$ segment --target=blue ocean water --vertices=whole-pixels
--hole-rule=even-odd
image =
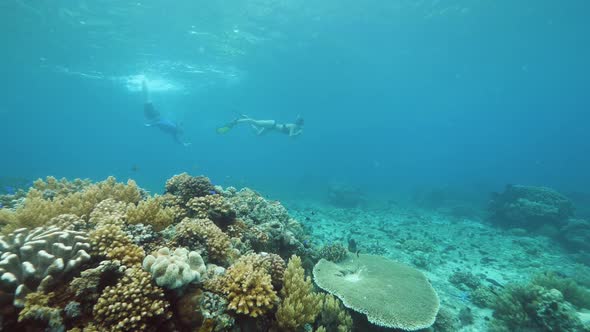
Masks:
[[[0,4],[2,51],[0,55],[0,177],[30,179],[47,176],[102,179],[112,174],[121,180],[133,178],[154,192],[161,192],[166,178],[181,172],[208,175],[216,185],[250,186],[279,198],[322,197],[331,183],[345,183],[378,198],[406,197],[424,188],[450,187],[483,197],[509,183],[549,186],[565,192],[585,192],[590,184],[590,120],[588,90],[590,83],[590,23],[585,16],[590,6],[586,0],[463,1],[286,1],[53,1],[3,0]],[[301,113],[305,120],[304,134],[293,139],[276,133],[257,138],[247,127],[237,127],[223,136],[214,130],[241,114],[288,123]],[[155,106],[168,117],[182,123],[191,146],[185,148],[157,129],[144,127],[140,81],[147,79]]]

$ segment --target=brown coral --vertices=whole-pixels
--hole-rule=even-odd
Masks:
[[[190,209],[194,212],[196,217],[202,219],[206,218],[211,220],[220,227],[225,228],[235,220],[236,214],[232,207],[221,195],[216,194],[200,197],[191,198],[187,204]]]
[[[310,277],[305,278],[303,269],[301,263],[301,259],[294,254],[289,261],[285,271],[283,288],[281,292],[282,301],[277,310],[276,316],[279,326],[287,331],[294,331],[307,324],[313,323],[320,312],[322,308],[322,298],[320,294],[313,292],[313,287]]]
[[[319,321],[322,326],[325,326],[328,331],[333,332],[351,332],[353,323],[351,315],[344,308],[340,300],[330,294],[323,294],[323,304]]]
[[[195,197],[199,197],[209,195],[215,190],[208,177],[198,176],[194,177],[189,175],[186,173],[181,173],[183,174],[176,175],[166,181],[166,193],[174,195],[180,198],[183,205],[187,204],[189,200]]]
[[[114,224],[106,224],[90,232],[89,236],[94,252],[99,255],[106,257],[112,260],[120,260],[123,265],[132,266],[130,265],[141,264],[145,256],[145,253],[143,249],[133,243],[132,239],[124,233],[120,227]]]
[[[150,274],[137,267],[126,269],[124,275],[116,285],[106,287],[93,309],[95,320],[100,326],[101,330],[114,331],[157,331],[159,324],[170,318],[171,314],[168,309],[170,304],[165,300],[163,291],[152,283]]]
[[[195,250],[196,242],[200,242],[205,244],[209,258],[216,261],[221,262],[227,261],[231,254],[231,242],[229,236],[226,234],[210,220],[206,219],[190,219],[186,218],[176,226],[176,232],[175,241],[182,246],[188,247]]]

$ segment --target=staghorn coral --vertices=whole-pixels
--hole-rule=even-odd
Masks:
[[[98,255],[103,256],[111,260],[120,260],[122,264],[127,266],[139,264],[143,261],[145,254],[144,250],[140,247],[134,244],[131,238],[118,226],[114,224],[106,224],[90,232],[89,236],[94,252]]]
[[[217,278],[213,287],[222,292],[227,296],[229,302],[228,308],[235,311],[240,314],[244,314],[253,317],[257,317],[264,314],[273,308],[278,299],[275,290],[273,289],[271,277],[263,267],[256,268],[250,263],[251,257],[246,257],[240,259],[228,268],[225,275]]]
[[[279,325],[282,329],[290,331],[297,331],[305,325],[313,323],[320,312],[322,308],[322,295],[314,293],[311,278],[304,276],[304,270],[301,264],[301,259],[294,254],[290,259],[284,274],[283,287],[281,291],[282,301],[279,306],[276,313],[276,318]]]
[[[226,234],[210,220],[206,219],[190,219],[186,218],[176,226],[176,233],[174,241],[180,245],[194,249],[198,242],[205,244],[208,256],[212,260],[219,262],[223,262],[227,261],[232,252],[231,251],[231,242],[229,236]]]
[[[328,332],[348,332],[352,331],[353,322],[351,316],[344,308],[341,302],[337,298],[330,294],[323,294],[323,302],[319,321],[321,325],[325,327]]]
[[[31,230],[24,228],[19,229],[7,236],[0,236],[0,285],[9,292],[14,294],[14,306],[22,307],[25,296],[35,290],[46,290],[57,283],[62,282],[64,277],[75,274],[84,263],[90,260],[90,247],[89,240],[84,233],[71,230],[62,230],[56,227],[41,227]]]
[[[166,181],[166,193],[179,197],[181,205],[186,206],[190,199],[203,196],[210,195],[215,192],[215,189],[208,178],[204,176],[191,176],[186,173],[181,173],[183,174],[176,175]]]
[[[143,262],[143,269],[149,272],[155,280],[157,285],[169,289],[174,289],[182,287],[191,282],[200,282],[202,277],[206,276],[206,266],[200,254],[194,251],[189,252],[186,248],[177,248],[172,254],[166,246],[158,250],[155,254],[156,256],[150,255],[146,256]]]
[[[45,198],[42,192],[36,189],[31,189],[27,194],[24,204],[13,212],[13,216],[10,223],[3,228],[4,233],[23,227],[32,228],[45,225],[50,219],[63,214],[73,214],[86,220],[98,204],[106,199],[110,198],[116,201],[131,203],[137,203],[141,197],[140,192],[134,181],[130,180],[125,184],[117,183],[115,177],[109,177],[104,181],[88,186],[84,190],[61,196],[57,196],[52,199]]]
[[[187,204],[189,208],[193,211],[196,217],[200,219],[211,219],[217,226],[224,228],[233,223],[236,217],[236,212],[228,202],[220,195],[216,194],[205,196],[192,198]]]
[[[172,207],[163,207],[162,201],[158,196],[153,198],[149,198],[141,201],[136,205],[130,205],[127,210],[126,221],[130,224],[137,224],[141,223],[151,225],[155,231],[160,231],[172,224],[175,219],[177,209]]]
[[[163,291],[152,283],[151,275],[137,267],[133,267],[126,270],[123,276],[116,285],[106,287],[95,305],[93,309],[95,321],[99,326],[100,330],[113,331],[157,331],[159,324],[170,318],[171,314],[168,309],[170,304],[165,300]]]

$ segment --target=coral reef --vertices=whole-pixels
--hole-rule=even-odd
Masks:
[[[555,272],[549,272],[543,273],[535,276],[531,281],[532,284],[540,286],[546,289],[557,289],[563,296],[564,300],[574,305],[579,308],[583,308],[590,309],[590,291],[587,289],[579,285],[574,279],[566,277]]]
[[[571,304],[565,301],[561,292],[555,289],[546,289],[540,286],[532,284],[514,284],[507,287],[498,297],[494,305],[494,318],[490,323],[489,330],[493,332],[522,331],[528,330],[535,331],[562,331],[567,332],[590,331],[584,327]]]
[[[590,253],[590,222],[586,220],[580,219],[568,219],[564,226],[560,229],[557,235],[557,238],[561,244],[565,247],[574,252],[586,253]]]
[[[295,331],[307,324],[313,323],[320,312],[322,308],[322,295],[314,293],[311,278],[305,277],[304,270],[301,265],[301,259],[297,256],[293,255],[288,262],[284,275],[283,287],[281,291],[282,302],[280,303],[276,313],[276,318],[279,326],[283,329],[289,331]]]
[[[70,230],[62,230],[56,227],[40,227],[32,230],[24,228],[18,229],[7,236],[0,236],[0,285],[10,293],[14,293],[14,306],[21,306],[26,295],[35,290],[46,290],[58,282],[62,282],[64,277],[76,273],[84,263],[90,260],[90,246],[88,238],[83,233]]]
[[[126,268],[117,261],[106,260],[101,262],[97,267],[88,269],[81,272],[80,276],[73,279],[69,286],[70,291],[74,293],[76,297],[85,301],[94,302],[97,300],[103,288],[107,286],[109,282],[116,281],[124,272]]]
[[[189,252],[186,248],[178,248],[171,254],[169,248],[165,247],[158,250],[155,254],[155,256],[151,255],[146,256],[143,261],[143,269],[147,271],[151,274],[157,285],[169,289],[175,289],[187,285],[188,283],[201,281],[201,277],[206,275],[206,266],[200,254],[194,251]]]
[[[356,257],[349,257],[340,263],[335,263],[322,259],[315,266],[313,270],[314,280],[319,287],[341,299],[345,306],[358,312],[365,314],[370,322],[377,325],[402,329],[412,331],[429,327],[434,323],[440,304],[438,296],[424,275],[417,270],[406,265],[378,256],[360,254]]]
[[[159,326],[172,316],[169,310],[169,304],[164,297],[163,291],[152,284],[151,275],[137,267],[133,267],[126,270],[123,276],[116,285],[106,287],[93,309],[95,319],[95,323],[98,323],[101,330],[116,331],[158,331]]]
[[[490,220],[495,223],[503,226],[512,227],[518,227],[528,229],[536,229],[545,224],[553,226],[559,226],[573,216],[574,210],[573,204],[568,198],[557,192],[549,188],[517,185],[508,185],[502,193],[497,193],[493,196],[489,206]]]

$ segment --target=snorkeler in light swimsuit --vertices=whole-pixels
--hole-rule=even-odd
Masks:
[[[294,123],[278,123],[274,120],[259,120],[253,119],[245,115],[243,115],[222,127],[217,129],[218,134],[225,134],[238,124],[249,124],[255,132],[259,136],[273,131],[286,134],[290,137],[294,137],[300,135],[303,131],[304,119],[298,115]]]

